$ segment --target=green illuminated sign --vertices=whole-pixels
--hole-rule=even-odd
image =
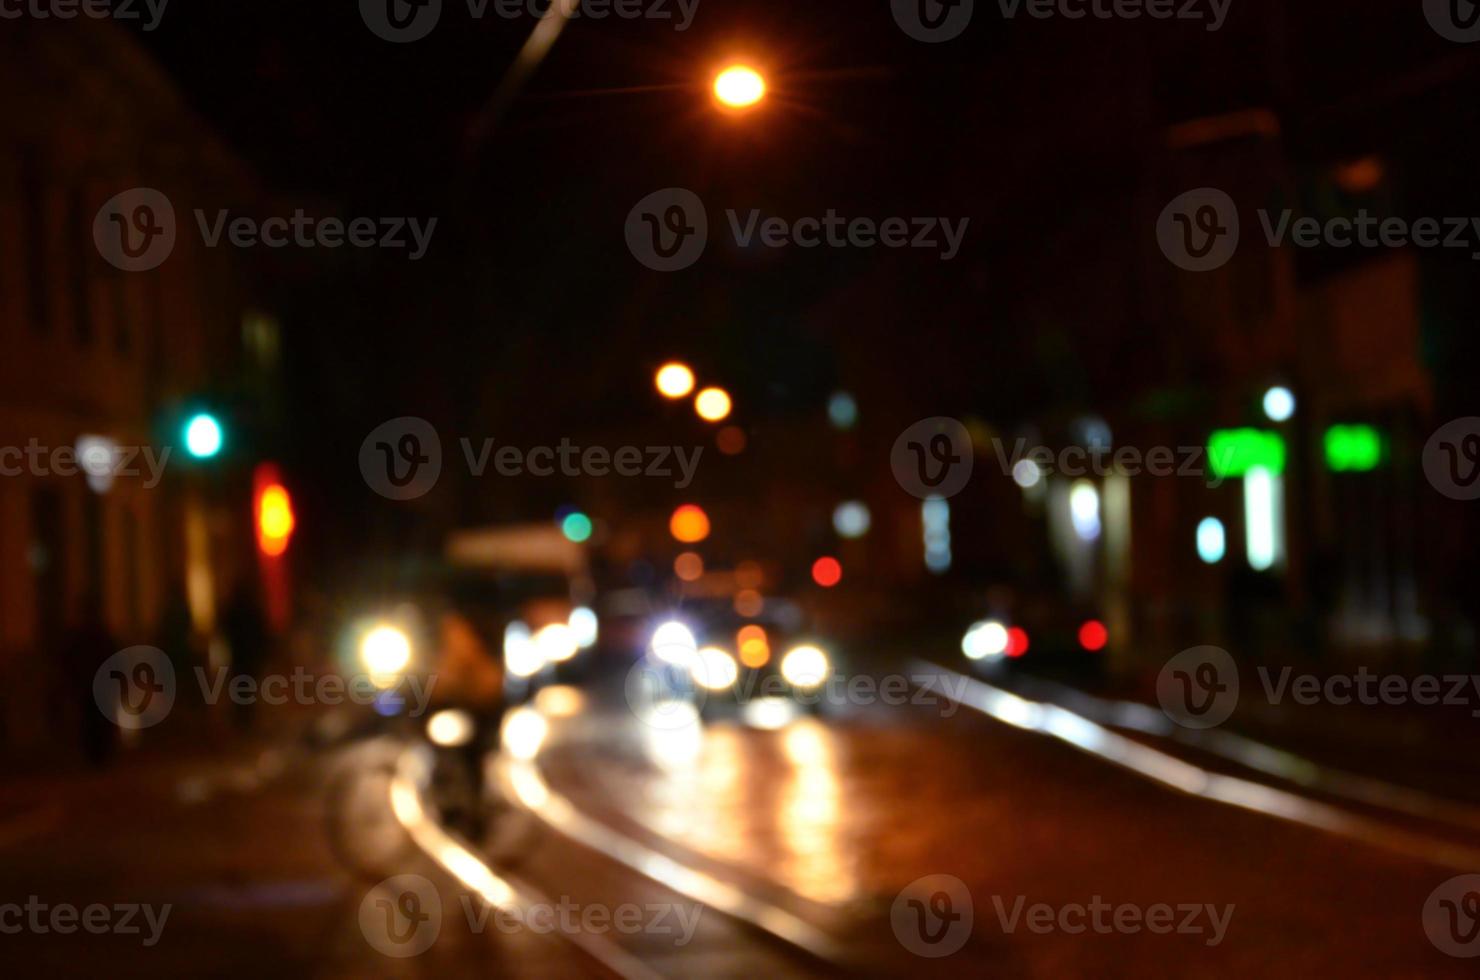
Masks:
[[[1286,450],[1283,438],[1277,433],[1251,428],[1229,430],[1217,430],[1210,435],[1208,448],[1210,465],[1214,475],[1222,479],[1243,477],[1251,470],[1258,468],[1263,469],[1274,475],[1281,475],[1285,469]]]
[[[1326,432],[1324,441],[1326,460],[1329,469],[1334,472],[1367,472],[1376,469],[1381,461],[1383,453],[1383,441],[1380,433],[1372,426],[1356,424],[1346,424],[1331,426]]]

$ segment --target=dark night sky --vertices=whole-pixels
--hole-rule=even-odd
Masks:
[[[1079,289],[1066,267],[1114,279],[1135,241],[1105,204],[1131,198],[1162,127],[1187,117],[1271,105],[1285,122],[1285,153],[1312,169],[1367,152],[1389,154],[1421,211],[1424,193],[1470,208],[1475,55],[1437,40],[1407,2],[1233,0],[1228,26],[1215,36],[1194,25],[1001,21],[995,3],[979,1],[971,29],[949,45],[920,45],[897,30],[884,0],[701,0],[690,31],[644,20],[573,21],[512,112],[470,163],[468,131],[534,22],[470,17],[462,0],[448,0],[439,28],[426,41],[394,46],[372,35],[351,2],[173,0],[160,30],[140,37],[178,81],[191,104],[281,195],[329,203],[341,215],[439,215],[434,254],[412,266],[400,256],[352,256],[301,280],[282,299],[295,392],[330,439],[348,439],[393,414],[422,414],[458,431],[516,420],[521,432],[563,434],[649,415],[649,368],[675,354],[723,375],[755,419],[815,410],[835,384],[873,384],[929,414],[974,411],[989,416],[1094,403],[1129,348],[1095,334],[1134,325],[1130,314],[1042,323],[1011,322],[1026,296]],[[825,250],[757,258],[714,250],[698,268],[671,278],[641,270],[624,249],[621,224],[633,202],[664,186],[693,187],[716,210],[757,207],[774,214],[955,215],[973,219],[969,247],[954,264]],[[753,55],[770,70],[776,96],[762,114],[735,120],[712,112],[705,87],[714,69],[732,54]],[[867,282],[897,282],[889,303],[823,332],[818,324]],[[846,373],[863,359],[887,364],[860,380]],[[939,371],[940,359],[978,369]]]

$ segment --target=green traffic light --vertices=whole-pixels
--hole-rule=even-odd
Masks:
[[[1208,448],[1210,465],[1214,475],[1221,479],[1245,477],[1252,469],[1264,469],[1274,476],[1284,473],[1286,458],[1286,447],[1283,439],[1278,433],[1251,428],[1219,430],[1210,435]]]
[[[186,449],[192,457],[199,459],[209,459],[219,455],[224,443],[224,434],[219,421],[210,413],[199,413],[191,418],[184,427],[184,438]]]
[[[1383,439],[1378,430],[1368,424],[1332,425],[1326,432],[1324,442],[1328,468],[1334,472],[1368,472],[1377,468],[1383,458]]]
[[[561,525],[563,533],[567,539],[574,543],[583,543],[591,537],[593,530],[593,525],[591,519],[583,513],[577,511],[566,516]]]

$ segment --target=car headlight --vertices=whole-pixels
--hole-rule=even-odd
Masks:
[[[705,647],[697,652],[690,670],[691,675],[697,684],[711,691],[722,691],[731,687],[738,680],[739,670],[735,659],[727,652],[717,647]]]
[[[1000,621],[988,620],[974,623],[963,637],[962,650],[966,657],[973,660],[981,660],[1000,657],[1007,652],[1010,641],[1009,631]]]
[[[574,636],[579,647],[583,649],[591,647],[597,642],[599,633],[599,622],[597,614],[588,607],[578,607],[571,612],[568,618],[568,624]]]
[[[534,643],[539,652],[541,659],[549,663],[563,663],[573,658],[579,650],[579,645],[573,630],[565,623],[552,623],[541,628],[534,636]]]
[[[428,720],[426,731],[430,741],[441,747],[454,748],[467,745],[473,738],[475,729],[474,720],[468,712],[457,709],[446,709],[434,713]]]
[[[512,710],[506,715],[501,728],[501,747],[514,759],[525,761],[534,759],[538,754],[549,731],[548,723],[541,714],[533,709],[521,707]]]
[[[654,632],[650,644],[653,655],[666,662],[679,666],[687,666],[692,663],[697,652],[697,642],[692,631],[683,623],[676,621],[663,622]]]
[[[382,624],[374,627],[364,634],[360,641],[358,653],[361,664],[377,686],[391,686],[409,666],[412,658],[412,644],[409,636],[403,629],[387,624]]]
[[[503,645],[504,658],[507,672],[516,678],[529,678],[540,672],[545,665],[545,660],[539,646],[531,635],[527,625],[520,621],[514,621],[507,625],[504,632]]]
[[[794,687],[804,689],[816,688],[823,684],[830,672],[830,665],[828,657],[820,648],[810,645],[802,645],[794,648],[787,652],[781,662],[780,668],[783,678]]]

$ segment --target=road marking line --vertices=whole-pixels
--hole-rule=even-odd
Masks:
[[[501,877],[464,842],[441,827],[425,812],[411,755],[408,751],[399,761],[390,788],[390,804],[398,820],[416,844],[431,860],[497,911],[552,904],[547,898],[524,883]],[[562,929],[561,935],[599,963],[626,980],[662,980],[662,976],[624,949],[596,935]]]
[[[1311,827],[1445,867],[1468,870],[1480,867],[1480,850],[1450,843],[1431,836],[1404,831],[1292,793],[1236,777],[1217,774],[1130,739],[1065,708],[1027,699],[921,659],[913,662],[915,670],[937,671],[956,680],[963,695],[957,702],[1016,728],[1053,737],[1089,754],[1181,792]]]
[[[790,912],[756,898],[704,872],[689,867],[634,840],[584,814],[549,786],[532,760],[501,759],[498,771],[512,797],[563,835],[655,881],[669,889],[747,923],[832,965],[847,962],[841,947],[836,941]]]
[[[1247,768],[1344,799],[1470,830],[1480,829],[1480,808],[1375,778],[1325,766],[1307,758],[1235,733],[1213,729],[1201,731],[1180,728],[1161,712],[1141,703],[1103,699],[1069,687],[1038,680],[1034,681],[1051,692],[1093,706],[1099,715],[1096,720],[1113,728],[1127,729],[1170,740],[1232,761]]]

